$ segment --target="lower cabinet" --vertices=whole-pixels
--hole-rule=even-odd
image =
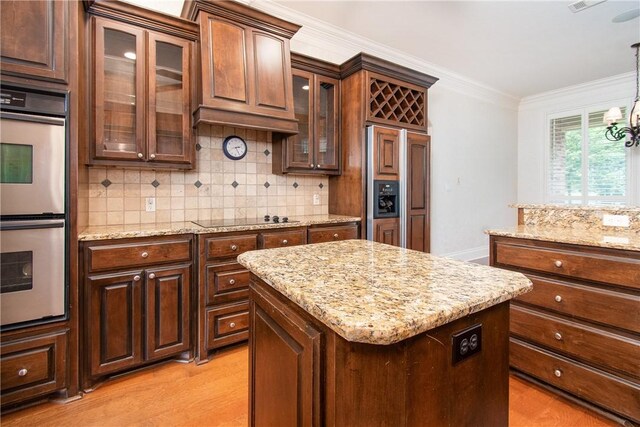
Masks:
[[[83,388],[91,388],[100,377],[140,366],[153,361],[180,355],[191,350],[191,303],[192,263],[190,250],[183,256],[185,262],[179,264],[153,265],[148,263],[149,256],[145,248],[154,246],[152,241],[125,243],[113,241],[113,249],[117,251],[127,245],[135,254],[136,246],[141,250],[141,268],[87,275],[84,284],[84,329],[85,366],[83,378]],[[191,245],[192,237],[177,242],[163,241],[157,243],[169,245],[167,258],[175,257],[175,252],[171,251],[171,245]],[[115,257],[112,268],[116,268],[120,262],[131,263],[131,258],[121,261]],[[97,250],[96,246],[85,245],[85,253]],[[101,243],[101,250],[110,251],[108,244]],[[161,263],[162,259],[149,260]],[[85,259],[85,265],[89,265],[89,260]]]
[[[46,395],[66,387],[67,367],[67,330],[3,342],[0,346],[1,390],[2,407]]]

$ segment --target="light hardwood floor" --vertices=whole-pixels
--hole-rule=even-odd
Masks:
[[[219,353],[209,364],[197,366],[193,363],[185,364],[171,362],[112,380],[77,401],[66,404],[46,403],[2,416],[0,420],[3,427],[18,426],[98,426],[102,427],[119,426],[247,426],[247,414],[248,352],[246,346]],[[510,377],[510,427],[547,427],[574,426],[579,427],[614,426],[615,424],[546,391],[517,378]]]

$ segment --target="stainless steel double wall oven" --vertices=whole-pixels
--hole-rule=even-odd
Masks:
[[[59,320],[66,316],[68,280],[68,211],[66,196],[68,168],[67,155],[67,97],[65,93],[55,93],[29,88],[14,87],[3,85],[1,89],[0,116],[0,281],[1,325],[4,330],[31,324]]]

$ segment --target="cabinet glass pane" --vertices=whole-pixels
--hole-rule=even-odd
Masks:
[[[335,163],[335,143],[334,139],[335,135],[334,122],[335,115],[334,106],[335,86],[330,83],[321,83],[319,86],[319,110],[317,116],[317,131],[318,155],[317,164],[331,164]]]
[[[136,99],[136,37],[131,34],[111,29],[105,29],[104,36],[104,122],[103,137],[104,149],[111,151],[136,152]]]
[[[156,104],[156,149],[159,154],[171,154],[180,155],[183,151],[183,94],[183,72],[182,65],[183,51],[182,47],[162,42],[156,42],[156,62],[155,66],[156,82],[155,92]]]
[[[298,76],[293,76],[294,108],[295,114],[295,118],[299,121],[298,125],[299,133],[291,138],[291,142],[293,142],[292,161],[298,163],[308,163],[310,156],[310,148],[309,144],[310,134],[309,130],[310,110],[310,81],[306,78]]]

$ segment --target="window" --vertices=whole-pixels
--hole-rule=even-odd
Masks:
[[[603,116],[606,110],[600,111],[583,111],[551,118],[549,135],[547,173],[547,200],[552,203],[583,204],[602,204],[623,205],[628,203],[629,185],[629,154],[623,142],[611,142],[604,137],[606,126],[603,122]]]

